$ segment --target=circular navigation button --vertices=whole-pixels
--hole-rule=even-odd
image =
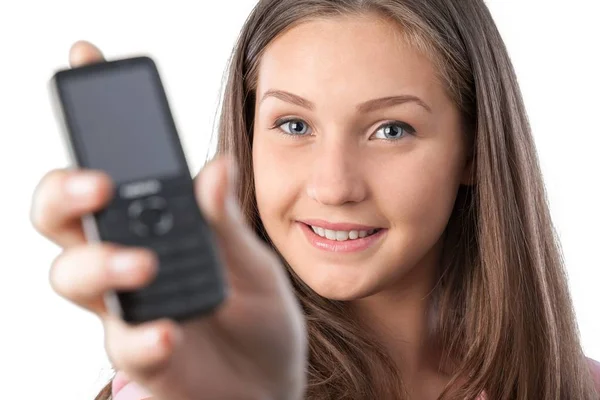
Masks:
[[[141,200],[136,200],[129,205],[128,212],[130,218],[135,219],[139,218],[139,217],[142,212],[144,208],[144,202]]]
[[[128,210],[129,217],[131,218],[131,228],[137,235],[144,236],[151,234],[162,235],[168,232],[173,227],[173,217],[167,207],[167,203],[165,198],[154,196],[149,198],[132,202]]]

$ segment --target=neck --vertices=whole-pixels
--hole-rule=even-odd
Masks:
[[[431,317],[430,313],[431,295],[434,288],[437,275],[436,271],[440,261],[441,240],[422,260],[396,282],[386,289],[366,298],[358,300],[352,302],[352,308],[365,328],[369,330],[384,347],[390,355],[400,372],[407,389],[413,393],[424,393],[417,386],[436,384],[432,380],[439,379],[441,374],[439,370],[440,354],[439,350],[430,334],[431,326]]]

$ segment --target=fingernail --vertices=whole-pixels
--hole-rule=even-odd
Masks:
[[[143,339],[145,346],[150,347],[148,348],[153,348],[159,345],[161,345],[163,340],[162,335],[159,329],[154,328],[148,330],[144,332]]]
[[[132,273],[139,267],[140,261],[140,256],[138,253],[130,252],[121,252],[112,256],[110,263],[110,268],[112,273],[120,277],[124,277]]]
[[[96,189],[98,181],[97,181],[96,177],[88,175],[75,175],[68,178],[66,182],[66,189],[69,194],[74,197],[84,197],[89,195],[93,193]]]

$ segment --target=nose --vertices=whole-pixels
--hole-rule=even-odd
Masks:
[[[324,205],[337,206],[349,203],[357,203],[363,201],[367,194],[367,187],[360,163],[359,150],[355,144],[345,143],[341,140],[331,140],[328,142],[324,141],[315,144],[312,171],[307,186],[307,194],[314,200]]]

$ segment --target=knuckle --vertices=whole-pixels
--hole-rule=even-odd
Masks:
[[[64,170],[55,169],[47,172],[34,189],[31,201],[30,214],[30,221],[34,228],[40,233],[47,236],[51,233],[51,228],[47,217],[51,213],[52,195],[65,173]]]
[[[51,233],[44,219],[43,213],[41,213],[37,207],[32,207],[30,214],[30,222],[34,228],[37,232],[44,236],[47,236]]]
[[[45,218],[44,212],[44,208],[43,199],[36,195],[33,198],[29,216],[30,222],[36,231],[42,235],[47,236],[49,232],[49,228]]]
[[[68,276],[66,277],[65,269],[67,266],[69,256],[66,251],[62,251],[53,261],[49,273],[49,281],[51,286],[53,290],[62,296],[66,296],[69,291]]]
[[[88,244],[65,250],[55,258],[51,266],[49,279],[52,288],[59,294],[66,298],[73,299],[81,292],[94,283],[107,280],[108,271],[105,267],[107,250],[100,245],[96,246]],[[85,268],[78,268],[85,264]]]

